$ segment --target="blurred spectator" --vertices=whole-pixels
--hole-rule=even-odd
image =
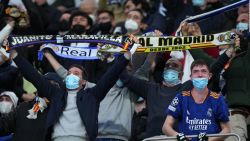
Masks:
[[[173,98],[175,97],[176,93],[180,92],[187,89],[191,88],[191,82],[188,82],[184,84],[181,84],[180,81],[182,77],[182,66],[180,62],[176,59],[172,58],[167,61],[165,65],[164,73],[163,71],[162,76],[164,79],[161,84],[156,84],[141,80],[133,77],[129,75],[123,74],[120,77],[124,84],[126,86],[132,91],[139,96],[145,99],[147,104],[148,111],[147,126],[146,133],[145,137],[150,137],[163,134],[161,129],[162,129],[163,124],[166,117],[165,111]]]
[[[208,81],[212,75],[209,70],[209,66],[202,60],[195,60],[191,66],[191,80],[194,87],[187,91],[183,91],[177,94],[169,106],[167,110],[167,117],[164,124],[163,129],[162,129],[165,134],[169,136],[177,136],[177,141],[184,141],[188,139],[184,135],[198,135],[196,140],[194,137],[192,141],[201,140],[208,140],[205,134],[224,134],[230,132],[229,120],[228,115],[228,108],[223,95],[210,91],[207,87]],[[209,137],[209,140],[221,140],[225,139],[225,137]],[[178,130],[173,129],[173,126],[176,121],[179,121]],[[203,132],[203,136],[199,135]]]
[[[58,25],[59,23],[59,19],[61,16],[61,12],[56,9],[53,7],[49,5],[48,6],[47,0],[34,0],[35,8],[38,10],[39,14],[38,16],[40,16],[42,20],[43,28],[44,26],[45,32],[46,34],[50,34],[54,35],[58,33],[59,29]]]
[[[59,21],[59,30],[58,34],[60,35],[64,35],[69,32],[70,28],[69,21],[71,14],[67,12],[66,12],[62,14]]]
[[[148,26],[147,30],[159,30],[165,34],[170,35],[174,32],[174,23],[177,19],[178,16],[177,16],[183,9],[183,0],[162,0],[160,1],[155,1],[155,7],[157,7],[151,10],[153,10],[148,17],[146,21],[146,23]]]
[[[145,0],[126,0],[125,5],[124,13],[127,15],[129,12],[130,11],[134,9],[140,9],[142,12],[144,17],[146,17],[148,12],[150,12],[150,8],[148,2]]]
[[[4,130],[7,130],[5,129],[3,129],[3,127],[4,123],[3,121],[2,123],[3,119],[8,119],[10,114],[11,113],[15,111],[17,106],[18,100],[18,99],[15,94],[16,93],[14,93],[10,91],[5,91],[0,94],[0,122],[1,120],[0,127],[1,127],[0,134],[1,134],[0,141],[11,141],[13,137],[12,133],[14,132],[8,132],[4,134],[3,133]],[[2,136],[5,135],[7,136]]]
[[[249,138],[247,130],[247,125],[249,125],[249,121],[250,109],[249,111],[250,103],[249,104],[250,96],[250,89],[249,91],[250,86],[249,79],[250,81],[249,73],[250,47],[249,38],[248,36],[243,34],[243,35],[239,36],[241,37],[240,46],[240,50],[233,59],[229,62],[229,66],[225,69],[223,76],[225,80],[225,85],[223,89],[223,91],[226,95],[226,99],[228,103],[230,110],[229,108],[230,114],[230,122],[231,128],[233,133],[235,133],[239,135],[242,141],[246,141],[248,137]],[[226,140],[229,141],[234,141],[235,139],[230,137]],[[244,31],[247,33],[248,29]]]
[[[70,28],[69,33],[66,34],[89,34],[92,27],[93,23],[92,19],[88,16],[89,15],[85,13],[80,11],[73,11],[70,17],[69,22]]]
[[[143,22],[143,18],[144,18],[142,11],[138,9],[134,9],[130,11],[129,11],[127,15],[127,18],[125,22],[125,27],[127,31],[127,34],[141,34],[142,30],[141,32],[141,27]]]
[[[125,22],[117,23],[117,24],[114,29],[113,33],[116,34],[134,34],[138,35],[142,34],[142,30],[141,29],[143,21],[144,16],[143,15],[142,11],[138,9],[134,9],[130,11],[129,11],[126,17],[126,21]]]
[[[15,93],[14,93],[10,91],[5,91],[1,93],[0,96],[0,110],[1,116],[2,116],[6,115],[5,116],[9,113],[15,111],[16,108],[18,103],[18,98]]]
[[[45,98],[43,98],[37,97],[32,100],[28,102],[23,102],[19,104],[15,111],[14,111],[6,116],[9,118],[1,118],[0,121],[0,128],[1,126],[0,134],[13,133],[13,140],[18,141],[22,141],[26,140],[33,141],[44,141],[45,139],[45,132],[46,134],[45,128],[48,111],[48,107],[49,101]],[[46,73],[48,74],[41,76],[46,79],[46,81],[56,87],[61,87],[63,82],[62,82],[61,78],[54,73]],[[35,109],[35,107],[37,108],[39,109]],[[6,124],[1,124],[4,123]]]
[[[249,14],[247,13],[241,13],[243,14],[239,14],[236,21],[237,23],[236,28],[236,32],[241,33],[243,31],[248,30],[249,27],[248,22],[249,18]]]
[[[133,130],[131,129],[133,125],[132,118],[133,118],[134,110],[136,106],[136,101],[138,97],[126,87],[124,86],[122,82],[118,79],[116,83],[111,89],[103,100],[100,104],[98,119],[99,123],[98,136],[96,141],[109,141],[110,139],[114,141],[128,141],[130,138]],[[148,60],[135,72],[134,76],[136,77],[147,81],[148,77],[147,73],[150,65],[151,64],[149,60]],[[150,55],[147,57],[152,57],[155,55]]]
[[[24,92],[23,87],[23,79],[21,74],[18,68],[14,67],[11,63],[11,61],[6,54],[5,54],[0,51],[0,92],[7,91],[12,91],[19,97],[20,101]],[[2,48],[0,49],[2,50]]]
[[[106,10],[101,10],[97,12],[97,19],[96,24],[93,29],[93,34],[101,35],[102,34],[110,34],[112,33],[115,22],[114,23],[115,19],[113,12]]]
[[[139,9],[134,9],[130,11],[129,12],[127,15],[126,21],[121,23],[118,23],[115,27],[113,32],[115,33],[113,34],[129,34],[138,35],[142,35],[143,31],[141,28],[143,25],[143,19],[144,17],[142,11]],[[133,66],[132,73],[133,73],[145,62],[147,55],[148,54],[142,53],[135,53],[133,56],[132,62]]]
[[[84,0],[82,1],[81,1],[79,10],[85,13],[87,13],[92,20],[94,24],[96,21],[96,13],[98,9],[98,6],[95,0]]]

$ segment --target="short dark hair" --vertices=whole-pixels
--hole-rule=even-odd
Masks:
[[[148,0],[131,0],[132,3],[136,6],[138,6],[140,3],[142,7],[141,6],[142,11],[148,12],[150,10],[150,6],[148,2],[146,1]],[[125,6],[129,0],[126,0],[124,4]]]
[[[85,80],[87,80],[88,76],[88,74],[85,68],[78,64],[73,64],[67,69],[70,69],[74,67],[75,67],[81,70],[82,72],[82,78]]]
[[[144,15],[142,10],[140,9],[133,9],[128,12],[129,13],[133,11],[135,11],[139,13],[140,13],[140,14],[142,17],[142,22],[144,19]]]
[[[198,60],[194,60],[191,65],[191,68],[190,69],[192,73],[193,68],[197,66],[203,66],[203,65],[207,66],[207,67],[210,72],[210,69],[208,63],[202,59],[196,59]]]
[[[77,10],[75,11],[73,11],[70,17],[69,21],[69,25],[72,25],[73,18],[77,16],[81,16],[86,18],[88,22],[88,26],[89,24],[91,28],[93,24],[93,21],[92,20],[87,13]]]
[[[114,13],[112,11],[106,10],[98,10],[97,13],[98,16],[103,13],[108,13],[109,16],[113,19],[114,19]]]

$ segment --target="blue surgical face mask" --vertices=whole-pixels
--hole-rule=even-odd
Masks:
[[[205,5],[205,0],[192,0],[193,6],[195,6],[200,7]]]
[[[180,81],[178,77],[178,73],[179,75],[178,71],[170,69],[168,69],[163,72],[163,77],[165,82],[172,85],[176,85],[180,83]]]
[[[119,78],[116,83],[116,85],[120,88],[121,88],[125,85],[123,83]]]
[[[241,32],[248,29],[248,23],[243,23],[241,22],[237,24],[236,29],[237,32]]]
[[[67,76],[65,80],[66,84],[66,88],[72,90],[72,89],[76,89],[79,88],[79,82],[80,78],[78,76],[71,74]]]
[[[197,90],[201,91],[202,90],[207,86],[208,82],[208,78],[193,78],[192,81],[193,85]]]

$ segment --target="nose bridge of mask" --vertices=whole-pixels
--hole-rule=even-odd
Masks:
[[[80,79],[80,78],[72,73],[68,76],[70,76],[72,80],[73,78],[74,80],[79,81]]]
[[[165,69],[163,77],[165,82],[172,85],[176,85],[180,83],[180,81],[178,77],[178,71],[170,69],[166,70]]]
[[[178,72],[177,71],[172,69],[169,69],[165,71],[165,74],[173,78],[173,77],[176,78],[177,77],[178,79]]]
[[[198,89],[198,90],[202,90],[203,89],[207,86],[208,82],[208,78],[201,78],[197,77],[199,78],[193,78],[192,80],[194,87]]]
[[[66,88],[71,89],[75,89],[79,87],[79,82],[80,78],[77,76],[71,73],[71,74],[67,76],[65,80],[66,84]]]

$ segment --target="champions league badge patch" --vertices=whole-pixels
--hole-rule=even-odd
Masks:
[[[174,112],[176,111],[176,108],[175,108],[178,104],[179,102],[178,97],[175,97],[172,101],[168,108],[170,110]]]
[[[175,97],[172,102],[171,105],[175,107],[176,106],[178,105],[179,101],[177,97]]]

